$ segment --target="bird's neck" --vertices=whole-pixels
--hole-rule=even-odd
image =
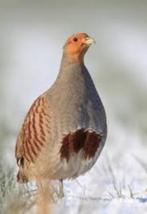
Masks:
[[[61,62],[60,69],[58,76],[57,80],[58,79],[66,78],[67,79],[74,76],[81,72],[82,68],[85,67],[83,59],[81,61],[80,59],[78,60],[73,57],[68,56],[64,54],[63,55]]]
[[[63,65],[64,66],[68,64],[68,65],[71,64],[77,64],[81,65],[84,64],[84,56],[81,54],[76,53],[74,54],[68,54],[65,52],[63,52],[63,54],[61,62],[61,67]]]

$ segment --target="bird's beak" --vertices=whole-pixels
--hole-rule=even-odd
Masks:
[[[91,38],[92,37],[87,37],[84,42],[85,44],[89,46],[94,43],[96,43],[95,39]]]

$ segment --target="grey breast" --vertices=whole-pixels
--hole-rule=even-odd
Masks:
[[[84,65],[73,65],[64,68],[64,71],[61,70],[59,74],[57,79],[54,84],[51,88],[48,94],[49,100],[51,104],[54,111],[55,119],[54,117],[55,125],[56,135],[61,135],[62,133],[66,133],[74,131],[77,129],[83,128],[93,130],[100,134],[105,138],[107,129],[106,124],[106,117],[104,108],[90,75],[87,69]]]

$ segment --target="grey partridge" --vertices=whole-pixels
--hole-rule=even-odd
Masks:
[[[19,168],[17,178],[19,182],[26,182],[30,180],[52,179],[56,179],[60,180],[64,179],[73,178],[81,175],[88,171],[93,166],[100,154],[105,143],[107,132],[106,115],[103,105],[88,71],[84,64],[84,56],[90,45],[95,41],[85,33],[78,33],[71,36],[66,42],[63,49],[63,55],[59,72],[56,80],[50,88],[35,100],[26,116],[18,136],[16,146],[16,157]]]

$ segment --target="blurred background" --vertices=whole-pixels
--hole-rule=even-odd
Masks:
[[[85,203],[78,199],[81,189],[78,183],[82,184],[82,190],[88,199],[88,206],[92,203],[94,214],[103,209],[103,213],[110,213],[112,208],[114,213],[127,213],[125,203],[109,203],[108,210],[103,203],[98,204],[89,198],[92,197],[102,197],[107,198],[109,190],[116,199],[119,195],[115,190],[114,179],[118,188],[123,192],[121,196],[130,197],[130,185],[134,195],[142,192],[145,197],[147,170],[146,164],[147,159],[146,156],[147,148],[146,144],[147,138],[147,38],[147,1],[143,0],[139,1],[135,0],[120,0],[116,1],[112,0],[71,1],[67,0],[58,1],[20,0],[0,0],[0,156],[1,172],[0,179],[2,179],[5,186],[9,188],[9,182],[6,182],[10,172],[15,175],[16,171],[16,165],[14,156],[16,137],[25,115],[35,98],[52,85],[57,75],[59,69],[62,52],[62,48],[67,38],[75,32],[85,32],[96,39],[96,44],[91,47],[85,58],[85,63],[95,83],[105,107],[107,113],[108,127],[108,137],[106,145],[100,158],[94,168],[88,173],[80,178],[75,183],[71,182],[65,182],[65,188],[67,195],[65,201],[60,204],[60,211],[62,208],[64,213],[88,213]],[[131,209],[131,213],[138,213],[137,209],[142,209],[142,213],[147,211],[147,205],[139,203],[139,205],[134,204],[134,208],[127,206],[127,210]],[[0,209],[3,210],[3,205],[9,203],[8,195],[1,186],[1,196],[2,200]],[[71,189],[74,188],[74,195]]]

